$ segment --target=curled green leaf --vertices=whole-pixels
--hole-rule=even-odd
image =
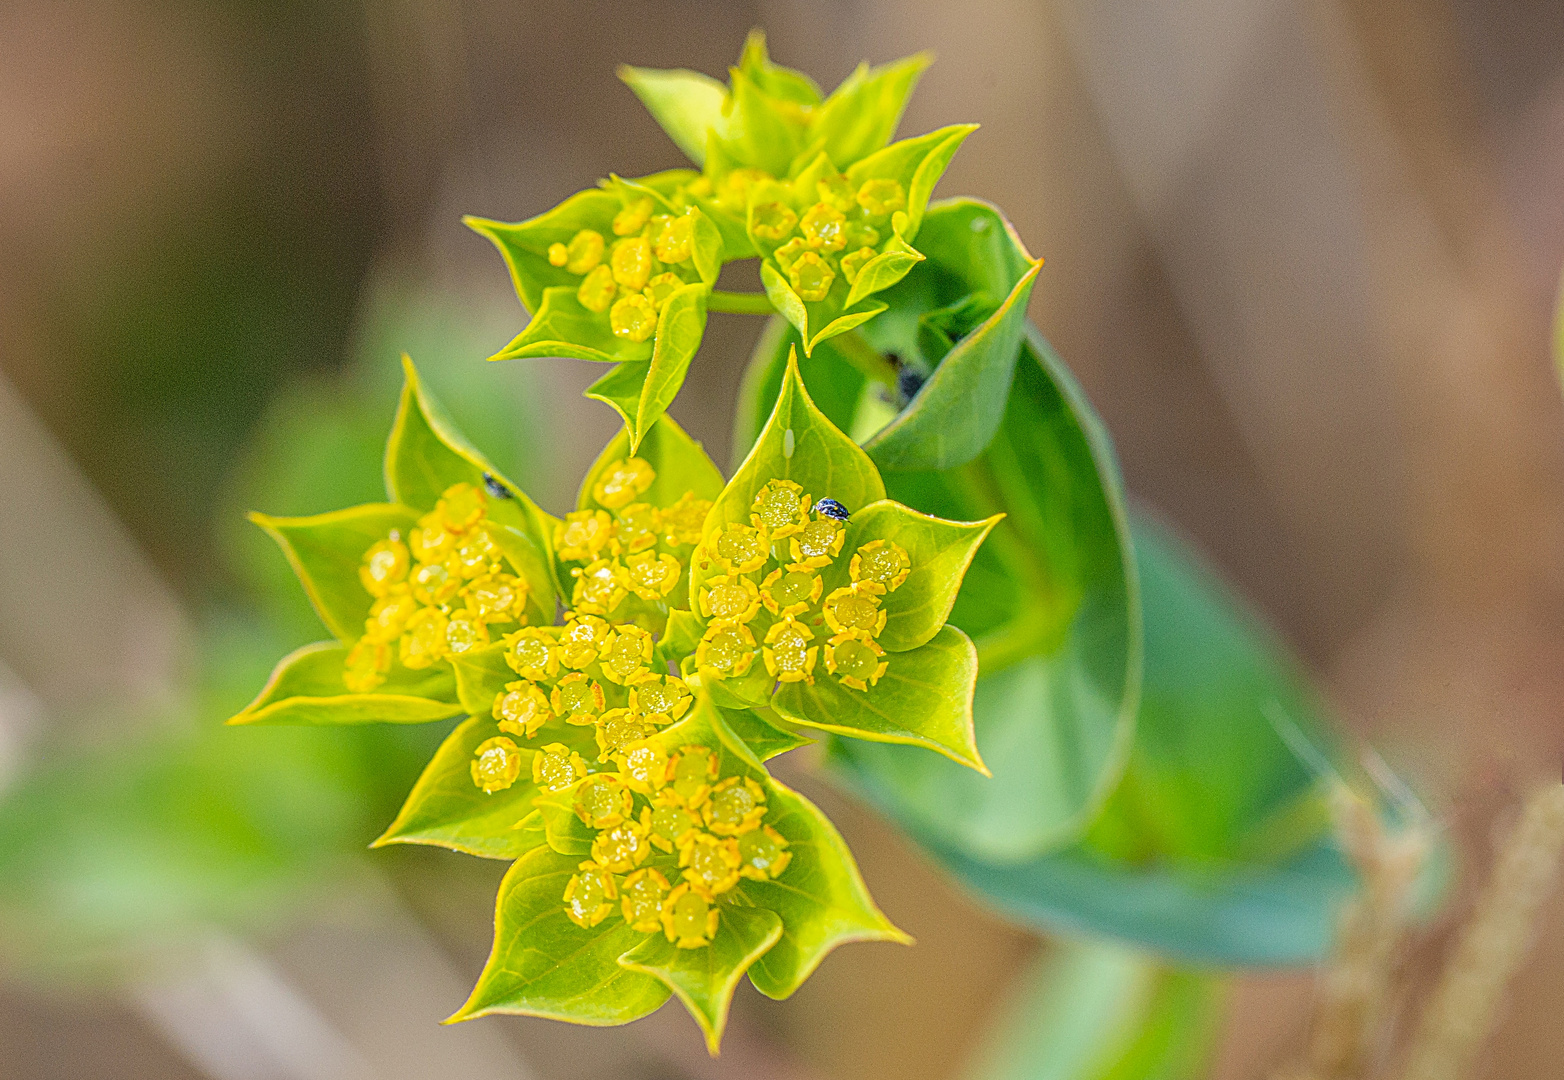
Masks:
[[[284,724],[329,725],[376,723],[425,723],[460,715],[463,709],[455,700],[455,687],[449,671],[437,669],[411,671],[399,665],[393,668],[384,684],[371,693],[351,693],[342,680],[347,647],[329,642],[304,646],[282,659],[257,697],[227,723],[232,724]]]

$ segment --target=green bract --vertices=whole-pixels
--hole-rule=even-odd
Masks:
[[[878,295],[897,284],[924,256],[914,245],[932,191],[954,153],[976,125],[956,125],[887,146],[927,57],[921,54],[877,69],[862,66],[826,99],[808,77],[770,62],[762,34],[752,34],[728,87],[697,73],[626,68],[620,74],[703,171],[673,170],[634,180],[613,177],[529,221],[513,224],[468,217],[468,224],[497,244],[510,269],[517,293],[533,318],[524,331],[492,359],[550,356],[574,357],[618,364],[587,391],[625,417],[632,453],[677,393],[702,337],[707,309],[780,312],[798,329],[804,351],[851,331],[886,309]],[[712,291],[722,263],[759,256],[765,294],[742,296]]]
[[[492,959],[459,1018],[508,1011],[592,1023],[624,1023],[677,994],[717,1046],[734,986],[746,974],[764,994],[787,997],[837,943],[903,937],[873,906],[843,841],[816,808],[769,777],[764,760],[809,742],[793,725],[882,742],[914,743],[982,769],[971,732],[975,647],[946,620],[973,555],[995,523],[942,521],[888,500],[876,468],[813,406],[791,361],[770,421],[731,482],[670,418],[654,419],[633,450],[629,429],[615,436],[585,476],[576,511],[554,520],[464,443],[420,386],[412,366],[385,460],[389,501],[305,519],[256,518],[280,543],[337,641],[307,647],[288,657],[236,723],[422,722],[462,715],[377,843],[424,843],[515,862],[500,892]]]

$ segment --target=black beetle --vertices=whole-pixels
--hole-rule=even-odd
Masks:
[[[492,474],[484,473],[483,480],[488,493],[492,496],[499,499],[509,499],[513,497],[511,492]]]
[[[814,506],[814,512],[839,521],[848,521],[850,516],[848,511],[839,501],[829,498],[822,498]]]

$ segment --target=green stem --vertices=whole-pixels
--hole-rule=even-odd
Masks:
[[[828,339],[829,345],[870,380],[880,382],[893,388],[897,386],[897,370],[884,355],[874,348],[855,330],[850,330]]]
[[[767,296],[763,293],[754,293],[713,290],[707,297],[707,311],[739,314],[770,315],[775,313],[775,309]]]

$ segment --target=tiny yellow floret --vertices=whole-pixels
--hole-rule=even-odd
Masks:
[[[825,299],[835,278],[835,271],[815,251],[805,251],[793,263],[788,272],[791,285],[799,297],[806,302],[817,302]]]
[[[487,740],[477,746],[470,768],[474,783],[488,795],[511,787],[521,774],[521,759],[518,746],[510,739],[500,735]]]

